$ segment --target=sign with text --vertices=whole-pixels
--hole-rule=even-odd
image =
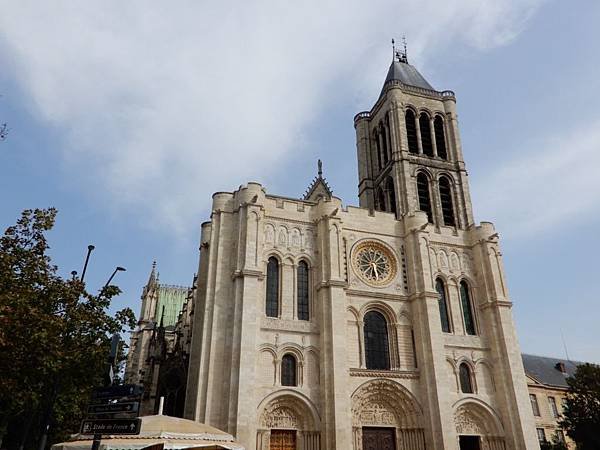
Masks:
[[[82,421],[81,428],[81,434],[94,434],[101,435],[105,434],[110,435],[135,435],[139,434],[141,425],[141,419],[136,418],[134,419],[87,419]]]
[[[143,388],[141,385],[129,384],[123,385],[116,385],[104,387],[97,388],[93,390],[92,397],[94,400],[105,399],[110,399],[126,397],[139,396],[143,393]]]
[[[121,402],[119,403],[98,404],[88,405],[87,414],[90,415],[101,415],[124,414],[122,413],[131,414],[135,414],[136,416],[139,411],[139,402]]]

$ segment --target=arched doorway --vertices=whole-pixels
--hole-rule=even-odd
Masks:
[[[267,401],[260,414],[259,427],[257,434],[257,450],[320,450],[320,420],[314,406],[306,399],[291,393],[286,393]]]
[[[458,441],[458,448],[461,450],[505,450],[505,442],[503,428],[500,420],[489,406],[473,401],[462,402],[456,409],[454,417]]]
[[[408,390],[394,381],[383,379],[378,379],[363,384],[352,395],[353,450],[425,450],[425,444],[421,409],[416,400]]]

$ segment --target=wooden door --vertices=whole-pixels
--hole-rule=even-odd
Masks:
[[[393,428],[375,428],[363,427],[362,431],[363,441],[363,450],[396,450],[395,439],[395,433]]]
[[[296,450],[296,430],[271,430],[270,439],[270,450]]]

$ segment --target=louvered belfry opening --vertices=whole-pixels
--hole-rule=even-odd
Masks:
[[[408,109],[405,114],[405,121],[407,137],[408,148],[410,153],[418,154],[418,145],[416,125],[416,120],[414,112],[410,109]]]
[[[429,181],[427,176],[423,173],[419,173],[417,176],[417,186],[419,205],[419,210],[426,212],[428,219],[429,223],[433,223],[433,218],[431,204],[429,186]]]
[[[426,113],[422,113],[419,118],[419,122],[421,138],[422,148],[423,153],[428,156],[433,156],[433,146],[431,136],[430,118]]]
[[[452,194],[452,190],[449,179],[445,177],[440,177],[439,182],[439,187],[440,199],[442,210],[442,214],[444,225],[449,226],[455,226],[456,222],[455,221]]]
[[[440,158],[447,160],[448,158],[445,139],[444,124],[442,117],[436,116],[434,120],[434,132],[436,144],[437,154]]]

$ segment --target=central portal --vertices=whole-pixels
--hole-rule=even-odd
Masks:
[[[459,444],[460,450],[480,450],[480,440],[479,436],[470,436],[460,435],[459,438]]]
[[[277,430],[273,429],[275,430],[271,430],[270,437],[270,450],[296,450],[296,430]]]
[[[363,450],[396,450],[395,439],[395,433],[393,428],[373,427],[362,427],[363,445]]]

